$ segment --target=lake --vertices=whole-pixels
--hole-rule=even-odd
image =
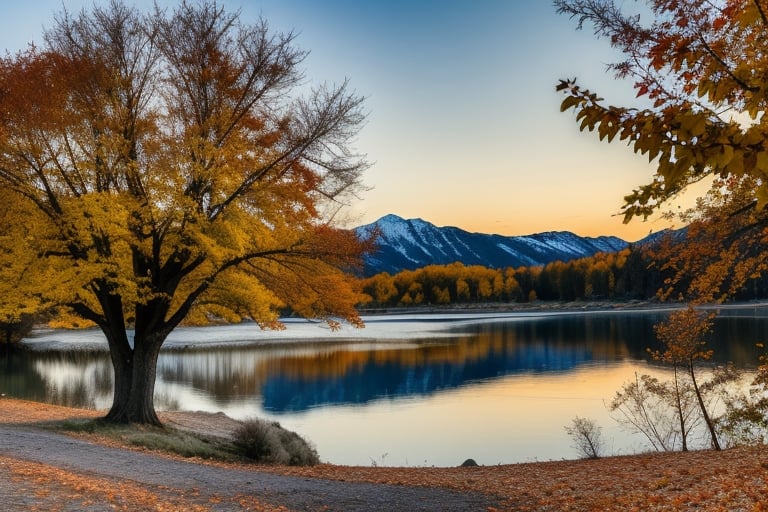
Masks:
[[[455,466],[470,457],[485,465],[577,457],[564,428],[576,415],[593,419],[602,427],[609,454],[622,454],[648,449],[641,438],[620,429],[604,405],[635,372],[665,374],[667,370],[648,361],[645,348],[655,347],[652,325],[668,313],[659,310],[568,313],[442,314],[382,316],[365,317],[367,328],[331,332],[322,324],[289,319],[286,331],[262,332],[254,324],[178,329],[167,342],[158,362],[156,408],[221,412],[238,419],[257,416],[274,420],[314,442],[323,461],[351,465],[426,466]],[[24,342],[28,349],[1,355],[0,391],[10,396],[65,405],[103,409],[111,405],[112,373],[105,342],[99,331],[37,331]],[[722,308],[713,333],[716,360],[754,369],[759,351],[755,346],[768,332],[768,307]]]

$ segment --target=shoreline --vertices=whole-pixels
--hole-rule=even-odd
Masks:
[[[455,336],[455,328],[463,324],[529,317],[540,315],[550,316],[587,314],[654,313],[684,308],[686,304],[632,300],[628,301],[591,301],[469,304],[461,305],[360,309],[366,327],[359,329],[344,323],[339,331],[332,331],[325,322],[292,317],[280,319],[287,328],[283,330],[263,330],[254,321],[235,324],[217,324],[205,326],[180,326],[172,331],[161,350],[166,351],[206,349],[211,348],[259,347],[322,343],[396,343]],[[24,350],[43,351],[59,351],[70,350],[103,352],[109,350],[101,329],[94,327],[77,330],[38,327],[15,346]],[[708,309],[768,309],[768,301],[702,306]],[[392,329],[393,321],[398,323],[397,328]]]
[[[497,303],[471,303],[456,305],[438,305],[368,308],[359,308],[361,316],[413,315],[479,313],[545,313],[596,312],[650,310],[671,310],[686,307],[687,303],[663,302],[655,300],[631,300],[621,301],[617,300],[573,301],[539,301],[528,303],[501,302]],[[768,308],[768,299],[759,301],[733,302],[721,304],[709,304],[700,306],[701,308],[712,309]]]
[[[371,308],[359,308],[360,316],[419,315],[444,314],[461,314],[526,313],[591,312],[624,310],[629,311],[639,309],[663,309],[676,306],[655,301],[571,301],[567,302],[555,301],[539,301],[531,303],[470,303],[455,305],[433,305]]]
[[[359,329],[344,323],[339,331],[331,331],[326,322],[295,317],[280,318],[287,329],[281,330],[262,329],[254,322],[243,322],[236,324],[216,324],[204,326],[178,326],[168,337],[161,350],[181,350],[205,348],[267,346],[307,343],[399,342],[450,336],[447,331],[462,322],[473,322],[524,315],[546,315],[655,310],[669,307],[646,301],[633,301],[627,302],[608,301],[604,302],[560,302],[467,304],[459,306],[436,306],[364,309],[359,310],[366,326]],[[82,329],[56,329],[40,326],[19,342],[18,346],[25,349],[40,351],[74,350],[93,351],[108,351],[106,339],[98,326]],[[401,329],[391,330],[391,321],[401,322]]]
[[[764,446],[726,449],[722,451],[658,452],[590,459],[564,460],[491,466],[439,468],[431,467],[385,467],[339,466],[327,464],[311,467],[258,466],[185,459],[113,444],[112,466],[120,466],[121,453],[160,457],[197,466],[199,477],[204,481],[206,472],[227,469],[254,474],[274,474],[345,486],[361,483],[407,488],[444,489],[455,492],[486,496],[501,505],[487,510],[672,510],[702,509],[763,510],[765,496],[768,492],[768,458]],[[109,505],[126,498],[116,490],[127,481],[89,470],[82,474],[65,460],[77,460],[82,455],[56,443],[57,462],[37,461],[34,472],[26,481],[20,471],[32,461],[31,454],[0,449],[0,475],[10,471],[7,481],[14,480],[13,489],[22,489],[34,478],[47,477],[54,483],[45,496],[65,500],[71,490],[66,487],[70,481],[75,485],[93,478],[103,479],[103,497],[89,496]],[[95,411],[62,407],[4,397],[0,401],[0,427],[31,433],[39,431],[43,423],[70,418],[92,418],[100,414]],[[137,493],[151,492],[154,486],[168,485],[162,472],[158,472],[151,483],[135,483]],[[89,443],[99,444],[105,442],[93,436],[77,436]],[[182,489],[178,510],[184,510],[184,497],[195,494]],[[327,500],[323,505],[334,510],[339,504]],[[281,503],[272,502],[270,510],[280,510]]]

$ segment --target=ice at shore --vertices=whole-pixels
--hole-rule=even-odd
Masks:
[[[366,326],[361,330],[343,322],[341,329],[333,332],[325,322],[311,321],[300,319],[282,319],[286,330],[262,330],[256,323],[244,323],[235,325],[200,327],[179,327],[170,334],[163,347],[169,349],[231,345],[262,345],[286,342],[319,341],[339,342],[360,341],[405,341],[456,335],[458,330],[473,323],[531,318],[531,313],[488,313],[484,314],[434,314],[380,315],[363,317]],[[42,329],[33,331],[22,343],[33,350],[107,350],[106,338],[98,328],[79,330],[60,330]]]
[[[362,317],[366,325],[361,330],[343,322],[340,330],[332,331],[325,322],[293,318],[281,320],[285,326],[285,330],[262,330],[256,323],[250,322],[233,325],[198,327],[180,327],[174,330],[163,345],[164,349],[245,345],[269,345],[283,343],[312,342],[340,342],[403,341],[456,336],[462,334],[462,328],[478,323],[503,322],[532,319],[558,315],[606,314],[621,313],[623,310],[594,310],[588,311],[560,310],[547,312],[537,311],[466,313],[422,313],[371,315]],[[106,339],[98,328],[79,330],[63,330],[41,329],[33,331],[23,342],[29,349],[37,350],[107,350]],[[641,308],[630,311],[634,313],[641,313],[649,311]],[[132,342],[133,332],[129,330],[129,338]]]

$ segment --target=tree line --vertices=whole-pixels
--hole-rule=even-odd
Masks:
[[[366,305],[383,307],[501,302],[563,301],[604,299],[646,299],[653,296],[662,284],[661,273],[643,248],[630,247],[615,253],[599,253],[593,256],[565,262],[559,261],[542,266],[511,268],[490,268],[478,265],[465,265],[459,262],[446,265],[431,265],[415,270],[405,270],[393,275],[385,272],[361,280],[360,284],[367,301]]]
[[[671,241],[666,241],[663,248],[632,246],[614,253],[598,253],[592,256],[564,262],[558,261],[541,266],[511,268],[493,268],[477,265],[465,265],[459,262],[446,265],[430,265],[414,270],[405,270],[393,275],[385,272],[360,280],[360,287],[364,295],[364,306],[369,307],[403,307],[419,305],[439,305],[508,302],[599,300],[646,300],[655,298],[665,289],[665,299],[674,300],[679,297],[669,291],[674,276],[666,261]],[[761,275],[747,280],[732,295],[733,299],[745,301],[768,297],[768,280]],[[688,281],[679,281],[671,289],[683,290],[689,285]]]

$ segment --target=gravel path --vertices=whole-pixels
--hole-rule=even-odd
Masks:
[[[169,459],[149,453],[131,451],[99,445],[57,433],[31,427],[0,424],[0,456],[40,463],[89,477],[105,479],[117,485],[126,482],[137,484],[157,494],[177,498],[182,495],[185,501],[215,510],[241,510],[248,507],[238,502],[238,497],[254,498],[260,502],[286,506],[289,510],[310,511],[485,511],[498,504],[485,495],[454,492],[442,489],[368,484],[282,476],[263,472],[224,468]],[[43,492],[36,491],[24,497],[23,504],[28,509],[47,509],[48,501],[56,500],[56,488]],[[0,477],[0,501],[8,505],[20,497],[18,483]],[[98,503],[88,505],[87,510],[105,510]]]

